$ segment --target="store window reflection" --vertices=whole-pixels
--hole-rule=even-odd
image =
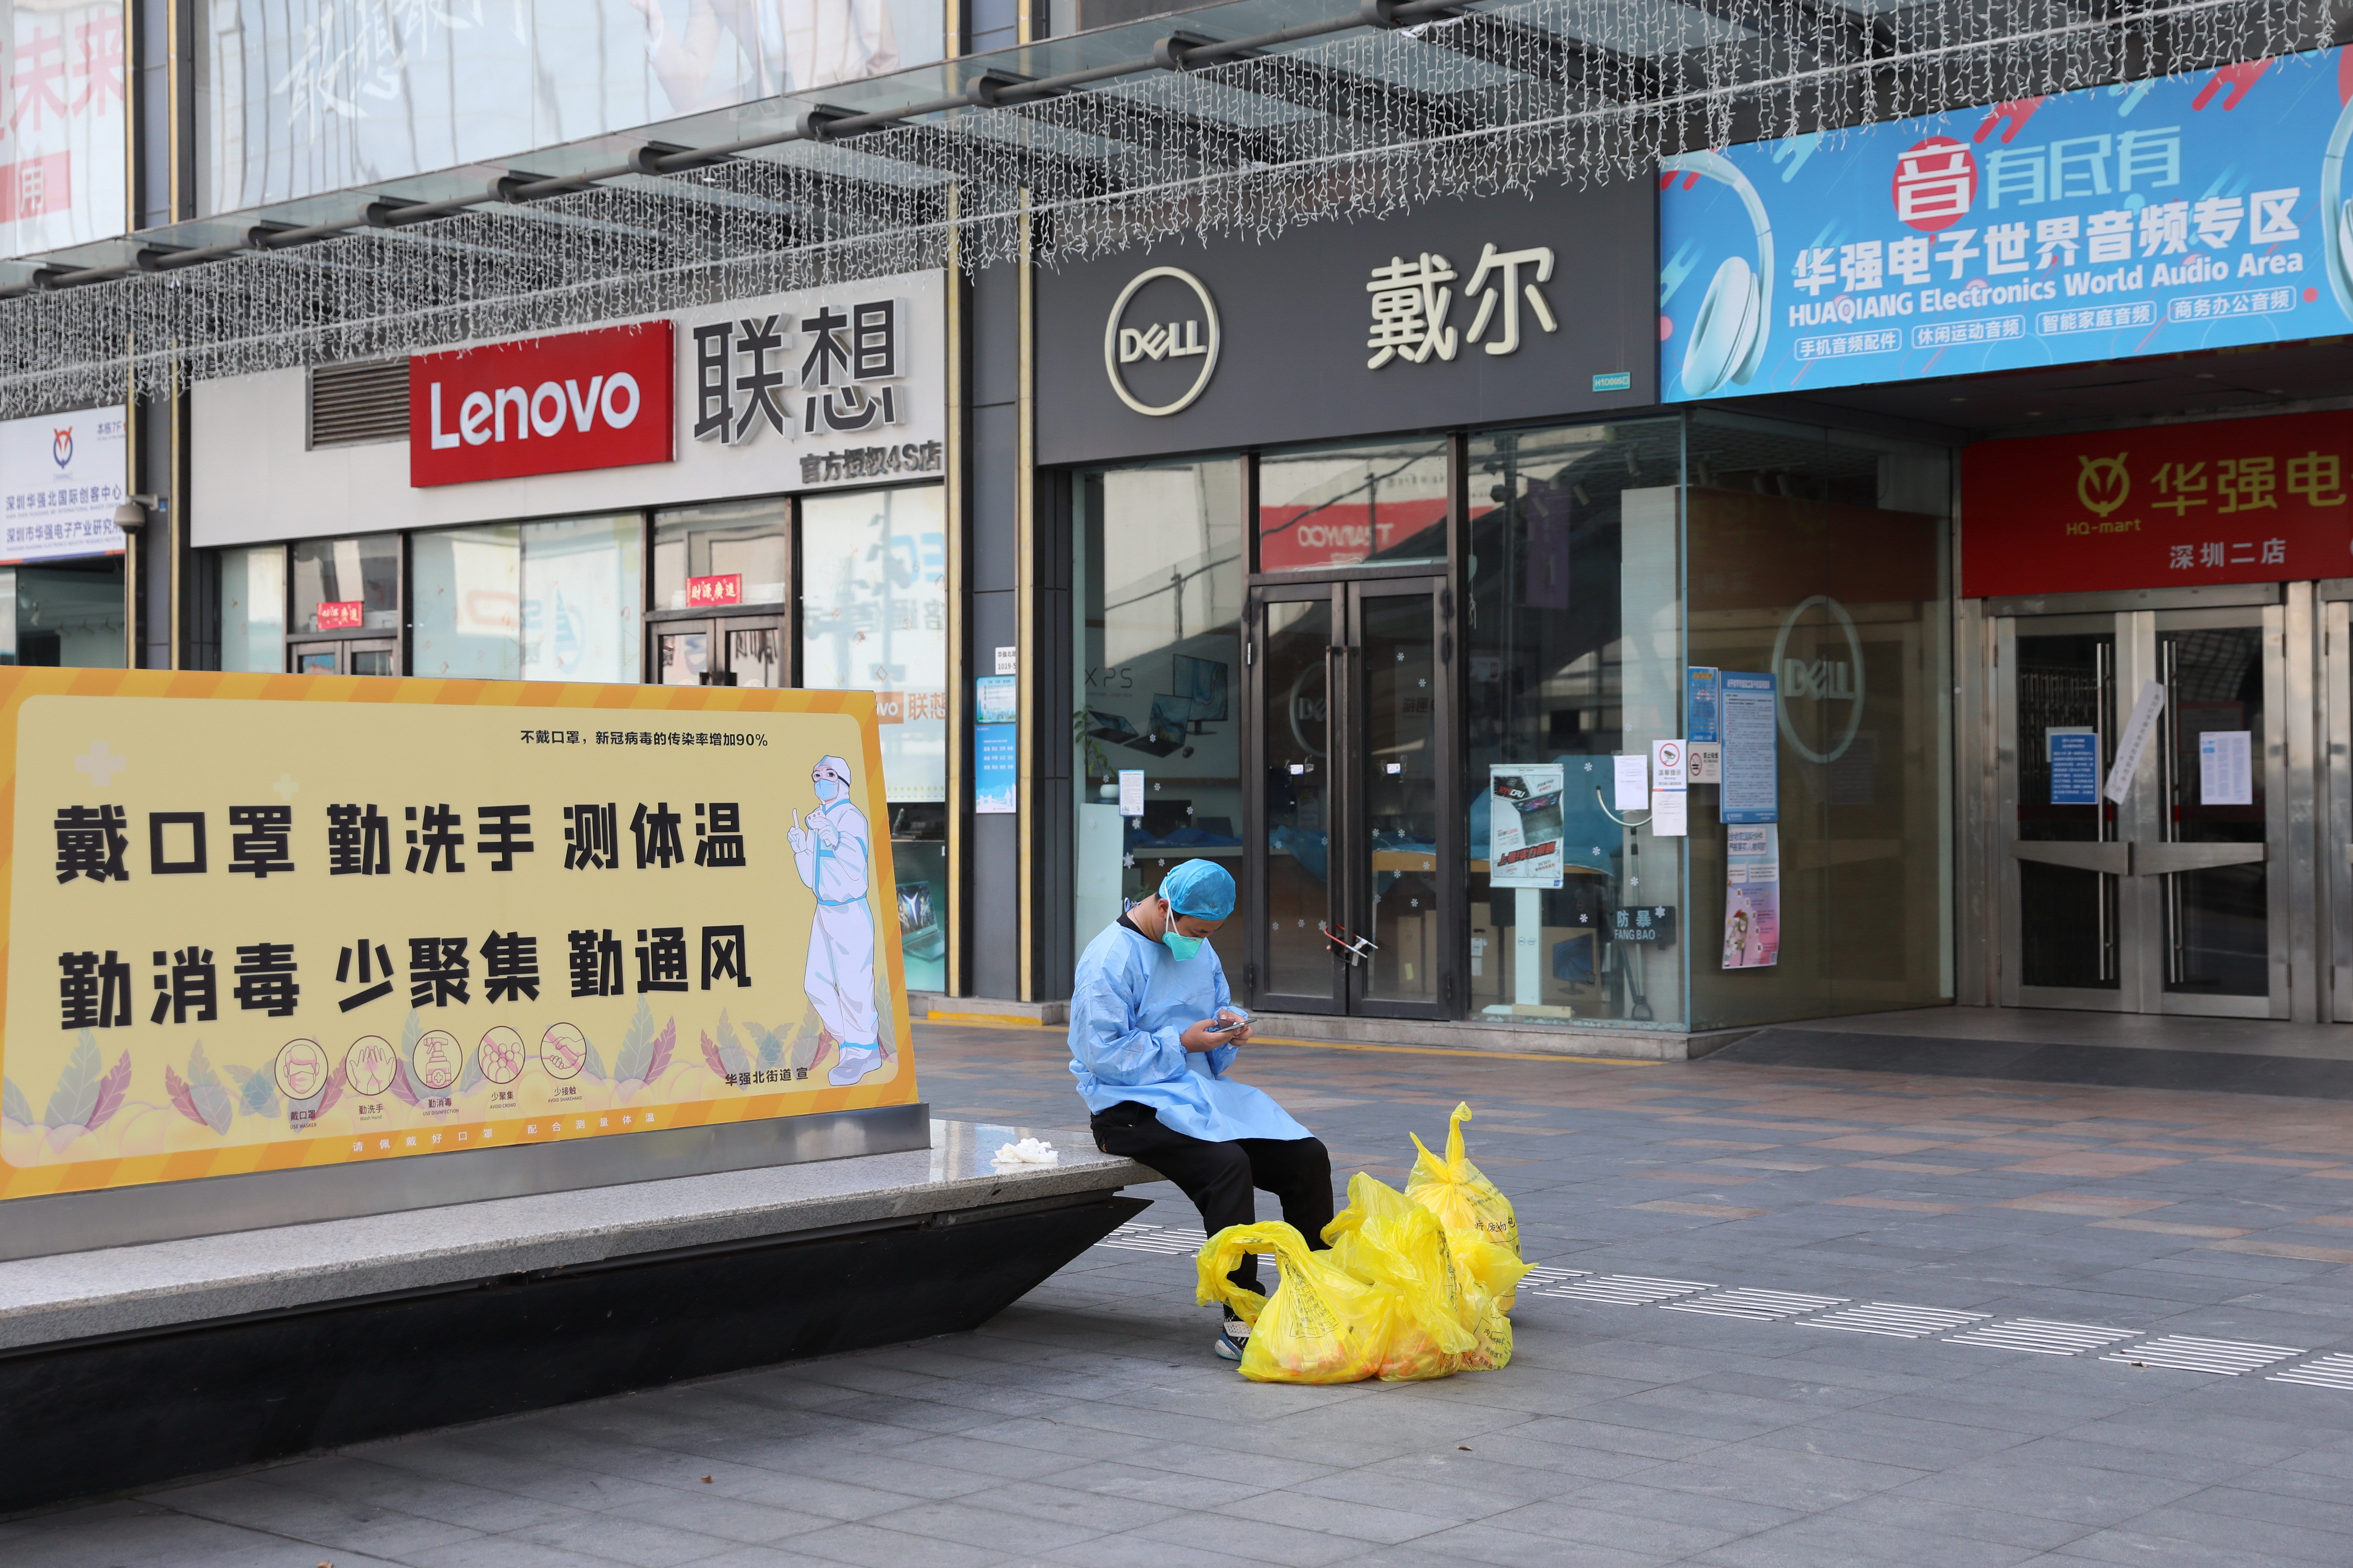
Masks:
[[[287,552],[282,544],[221,552],[219,574],[221,668],[226,671],[276,672],[285,668]]]
[[[1412,441],[1296,451],[1267,456],[1259,467],[1257,519],[1259,569],[1265,572],[1445,560],[1445,524],[1448,512],[1448,467],[1443,439],[1425,438]]]
[[[122,668],[126,643],[122,557],[112,556],[0,570],[0,664],[79,668]]]
[[[1682,425],[1670,419],[1473,436],[1469,444],[1470,539],[1464,789],[1470,856],[1469,1014],[1496,1019],[1558,1023],[1592,1019],[1667,1024],[1683,1019],[1681,926],[1683,840],[1651,836],[1640,813],[1613,813],[1612,758],[1681,734],[1682,625],[1677,521]],[[1556,835],[1563,848],[1557,886],[1521,886],[1494,852],[1498,812],[1531,826],[1530,842]],[[1616,938],[1618,912],[1644,938]]]
[[[800,613],[803,685],[811,689],[870,690],[876,696],[906,984],[912,991],[944,989],[946,942],[946,542],[943,490],[927,487],[812,496],[801,503]],[[780,650],[731,648],[732,658],[780,660]],[[681,660],[710,659],[707,647],[678,650]],[[671,654],[665,650],[664,676],[670,678]]]
[[[393,633],[399,625],[399,537],[392,533],[355,538],[301,541],[292,546],[295,626],[302,631],[363,630]]]
[[[1079,792],[1074,866],[1075,944],[1081,949],[1118,916],[1124,904],[1153,890],[1166,869],[1189,858],[1210,858],[1240,874],[1243,812],[1240,746],[1240,618],[1244,584],[1241,462],[1224,459],[1085,473],[1076,486],[1076,675],[1081,704],[1071,716]],[[1243,935],[1240,921],[1230,921],[1210,941],[1232,975],[1241,973]],[[1119,773],[1144,773],[1144,815],[1131,821],[1119,814]]]
[[[1779,952],[1773,968],[1725,973],[1715,950],[1692,949],[1694,1026],[1711,1026],[1931,1004],[1950,997],[1949,608],[1944,582],[1950,462],[1945,451],[1828,431],[1699,416],[1688,429],[1692,482],[1687,502],[1692,663],[1779,676],[1778,722]],[[1725,901],[1724,845],[1712,788],[1693,794],[1692,910],[1713,933],[1722,932]]]
[[[419,676],[568,681],[636,681],[639,658],[640,525],[636,513],[514,524],[487,524],[415,534],[411,540],[414,617],[412,668]]]

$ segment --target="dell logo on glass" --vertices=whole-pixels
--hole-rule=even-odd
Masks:
[[[412,358],[410,363],[411,484],[417,487],[669,461],[673,458],[671,323],[657,321]]]

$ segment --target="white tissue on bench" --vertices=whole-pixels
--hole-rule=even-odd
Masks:
[[[1059,1163],[1059,1154],[1051,1144],[1034,1138],[1025,1138],[1017,1142],[1009,1142],[997,1149],[991,1163],[997,1164],[1033,1164],[1050,1165]]]

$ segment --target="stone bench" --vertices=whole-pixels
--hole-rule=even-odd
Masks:
[[[933,1121],[931,1148],[611,1185],[0,1261],[0,1510],[20,1509],[385,1436],[754,1366],[968,1330],[984,1322],[1145,1205],[1117,1190],[1158,1179],[1142,1165],[1097,1152],[1087,1132]],[[993,1167],[990,1155],[1004,1142],[1034,1133],[1056,1145],[1059,1165]]]

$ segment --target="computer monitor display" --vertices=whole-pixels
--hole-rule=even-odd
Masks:
[[[1229,716],[1227,663],[1178,654],[1171,659],[1171,695],[1190,701],[1189,719],[1196,723],[1225,721]]]

